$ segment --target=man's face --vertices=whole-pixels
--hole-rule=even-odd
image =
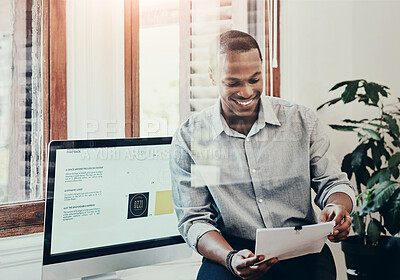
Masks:
[[[222,54],[219,57],[219,67],[215,76],[215,82],[219,89],[221,100],[223,114],[227,117],[238,117],[243,118],[256,115],[257,114],[258,102],[263,91],[262,63],[257,49],[252,49],[246,52]]]

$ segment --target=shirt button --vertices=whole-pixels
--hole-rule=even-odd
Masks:
[[[252,169],[252,173],[256,173],[256,169]]]
[[[261,203],[263,202],[263,199],[259,199],[258,202]]]
[[[250,140],[250,138],[247,137],[246,140],[248,143]]]

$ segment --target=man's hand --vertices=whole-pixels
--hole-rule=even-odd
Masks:
[[[266,261],[264,256],[256,256],[249,250],[245,249],[238,252],[233,256],[231,264],[233,269],[238,276],[243,279],[250,280],[255,280],[261,278],[278,260],[277,258],[273,258]],[[259,264],[255,265],[260,261],[265,261]]]
[[[336,204],[328,204],[323,210],[321,214],[321,221],[326,222],[334,220],[336,224],[333,231],[333,234],[329,235],[328,238],[331,242],[338,242],[342,241],[347,238],[351,228],[351,219],[350,215],[346,210],[344,206]]]

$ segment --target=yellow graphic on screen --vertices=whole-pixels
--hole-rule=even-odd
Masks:
[[[173,213],[172,196],[171,198],[172,192],[173,191],[169,190],[167,191],[160,191],[156,192],[155,214],[156,216],[159,215],[169,214]]]

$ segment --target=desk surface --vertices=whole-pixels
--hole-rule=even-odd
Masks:
[[[192,257],[176,261],[164,263],[148,266],[129,269],[117,272],[118,277],[124,280],[131,280],[135,279],[148,280],[160,279],[167,280],[191,280],[196,279],[197,273],[201,265],[201,261],[202,257],[194,252]]]

